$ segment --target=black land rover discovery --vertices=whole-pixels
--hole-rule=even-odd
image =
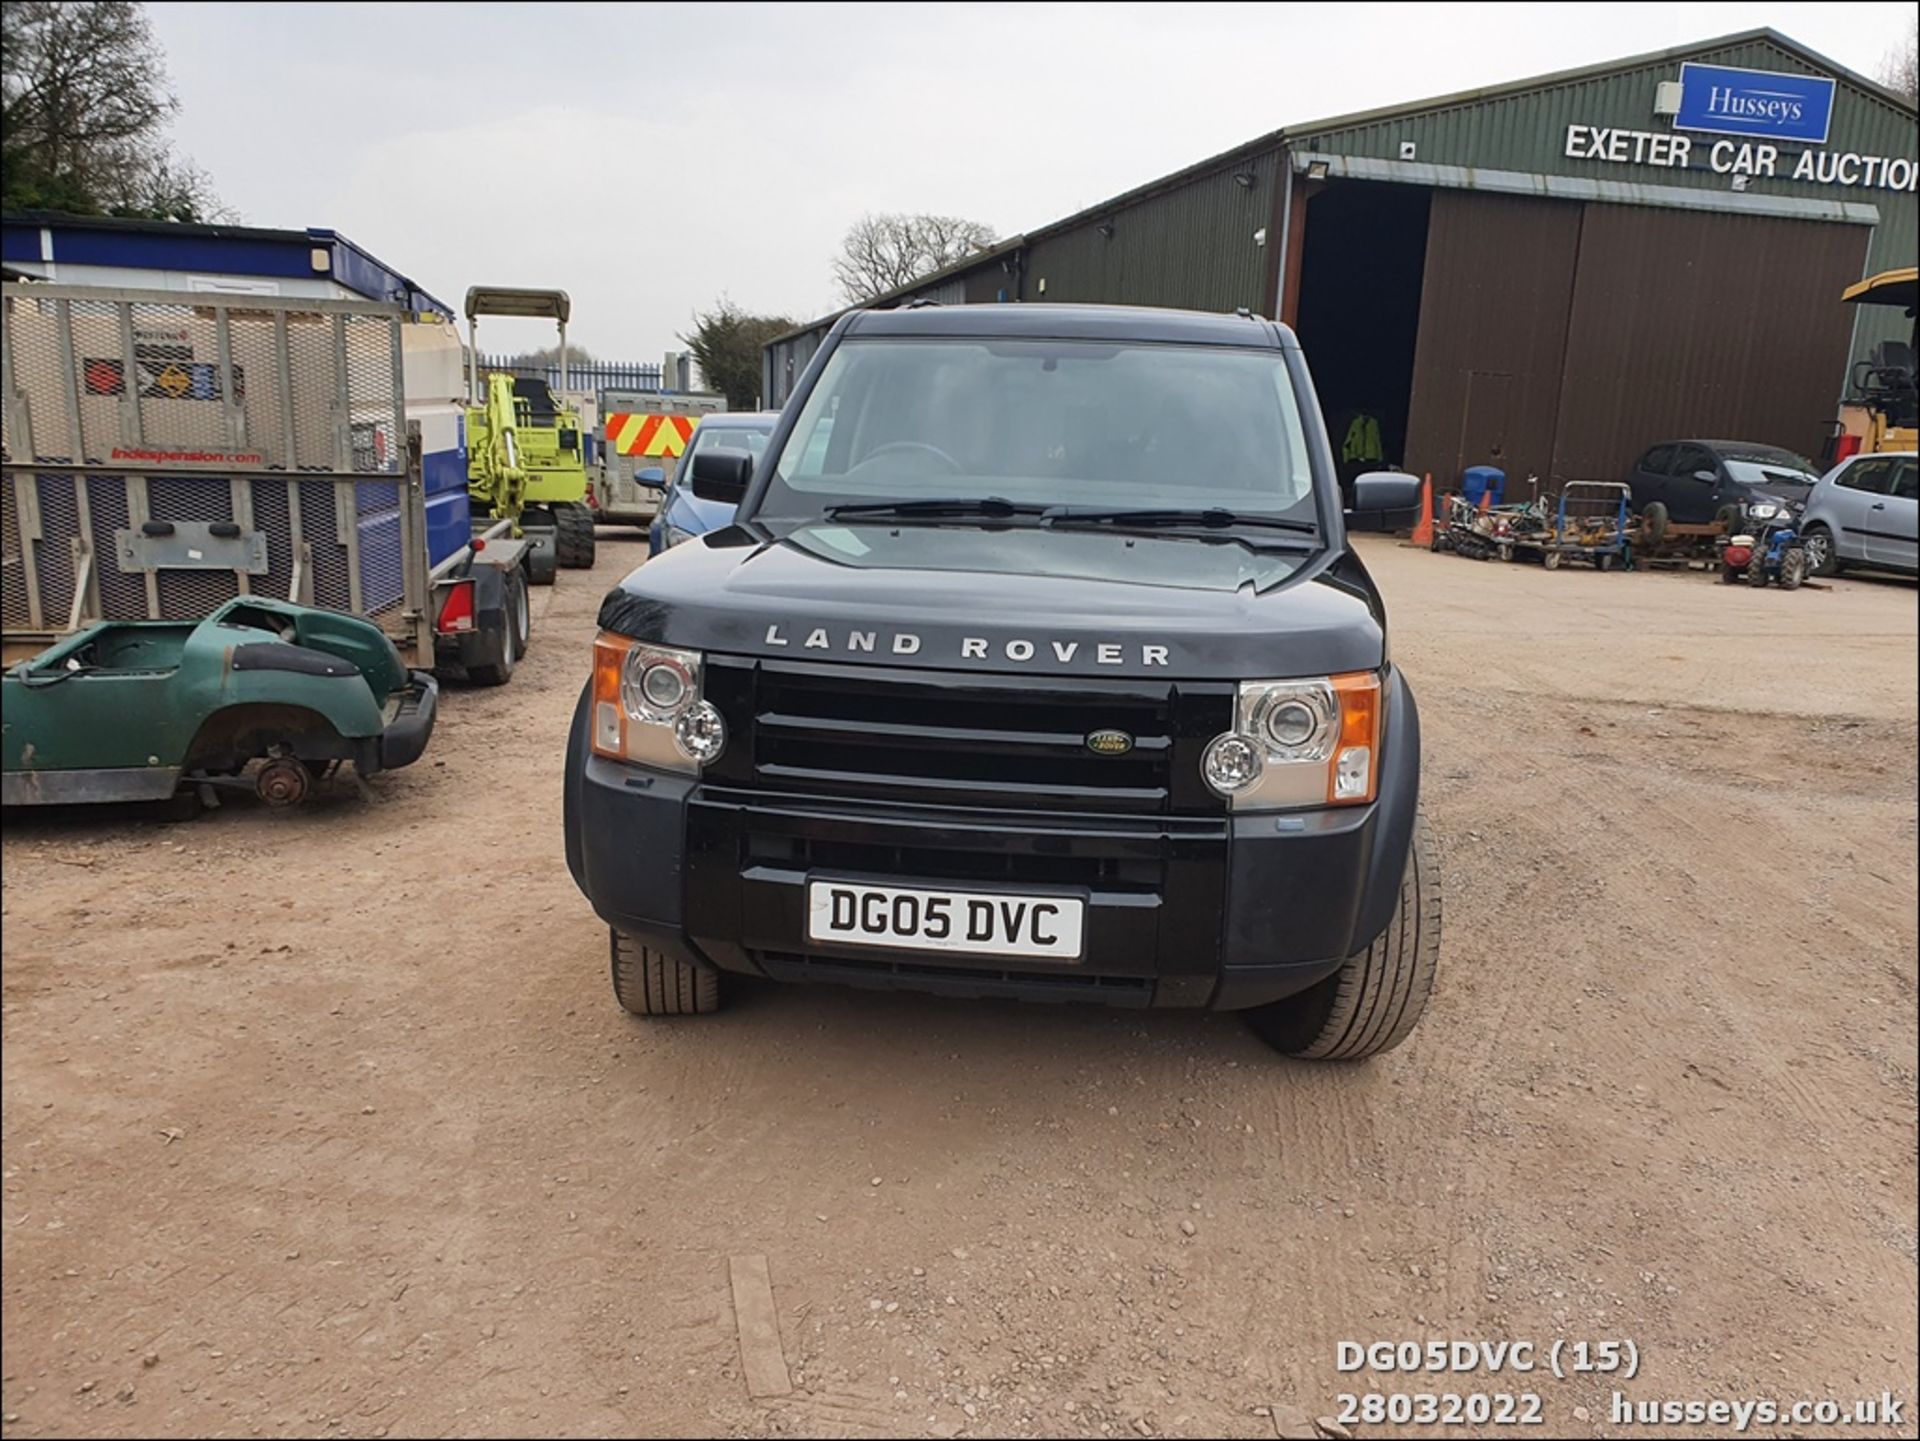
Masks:
[[[1301,349],[1288,329],[1254,317],[1024,304],[853,313],[834,325],[760,455],[708,449],[693,464],[695,494],[738,505],[737,522],[650,560],[607,596],[567,755],[564,827],[571,874],[611,930],[613,990],[626,1010],[652,1017],[714,1010],[728,974],[986,996],[1243,1010],[1279,1050],[1308,1057],[1360,1058],[1397,1045],[1420,1019],[1433,983],[1441,924],[1438,866],[1417,811],[1420,741],[1415,701],[1388,656],[1383,603],[1346,538],[1333,459]],[[1377,474],[1357,483],[1356,509],[1394,511],[1415,503],[1411,478]]]

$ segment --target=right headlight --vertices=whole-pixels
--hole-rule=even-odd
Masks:
[[[726,742],[726,725],[716,706],[701,697],[702,653],[642,642],[604,631],[594,641],[592,691],[592,748],[598,755],[693,775],[721,754]]]
[[[695,537],[695,533],[668,523],[665,527],[665,539],[667,548],[671,548]]]
[[[1202,756],[1202,769],[1205,782],[1238,809],[1284,809],[1367,803],[1376,794],[1380,722],[1380,675],[1374,671],[1319,678],[1242,682],[1237,691],[1234,728],[1213,739]]]

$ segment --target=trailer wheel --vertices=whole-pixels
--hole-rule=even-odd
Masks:
[[[467,670],[468,679],[477,685],[496,686],[505,684],[512,678],[520,653],[520,637],[527,629],[526,617],[528,602],[523,576],[516,569],[503,577],[506,620],[500,631],[500,649],[495,660],[484,664],[470,665]]]
[[[1246,1012],[1248,1021],[1260,1036],[1281,1053],[1308,1059],[1358,1060],[1390,1050],[1407,1038],[1425,1012],[1435,981],[1442,926],[1442,904],[1438,858],[1423,817],[1417,815],[1397,908],[1385,929],[1365,950],[1347,958],[1338,971],[1299,995]]]
[[[553,506],[553,515],[556,528],[555,548],[558,565],[565,568],[591,568],[595,560],[596,537],[594,513],[583,505],[570,503]]]
[[[516,656],[522,657],[526,654],[530,641],[531,624],[530,617],[530,601],[527,578],[521,571],[515,571],[508,580],[510,602],[509,619],[515,638]]]
[[[1790,591],[1799,588],[1805,578],[1806,570],[1806,551],[1799,547],[1793,547],[1786,550],[1782,558],[1778,580],[1781,589]]]
[[[632,1014],[649,1017],[711,1013],[720,1007],[719,973],[644,947],[640,940],[609,929],[612,985],[619,1005]]]
[[[1650,552],[1657,549],[1667,532],[1670,521],[1670,512],[1663,502],[1651,501],[1641,511],[1641,542],[1644,548]]]
[[[1556,550],[1549,549],[1543,553],[1542,563],[1545,568],[1550,571],[1558,569],[1562,562],[1562,554]]]
[[[1594,563],[1597,570],[1603,573],[1608,572],[1612,569],[1614,562],[1614,557],[1612,553],[1603,552],[1594,556]]]

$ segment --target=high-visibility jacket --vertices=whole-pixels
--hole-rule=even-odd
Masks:
[[[1354,416],[1348,428],[1342,448],[1342,460],[1348,462],[1381,460],[1383,455],[1379,423],[1375,417],[1360,412]]]

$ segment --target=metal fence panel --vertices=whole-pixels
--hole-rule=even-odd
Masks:
[[[655,392],[662,390],[662,366],[638,363],[589,361],[585,363],[568,363],[566,390],[593,392],[609,389]],[[553,390],[563,389],[558,364],[518,363],[512,357],[480,355],[477,367],[483,372],[494,371],[544,380]]]

